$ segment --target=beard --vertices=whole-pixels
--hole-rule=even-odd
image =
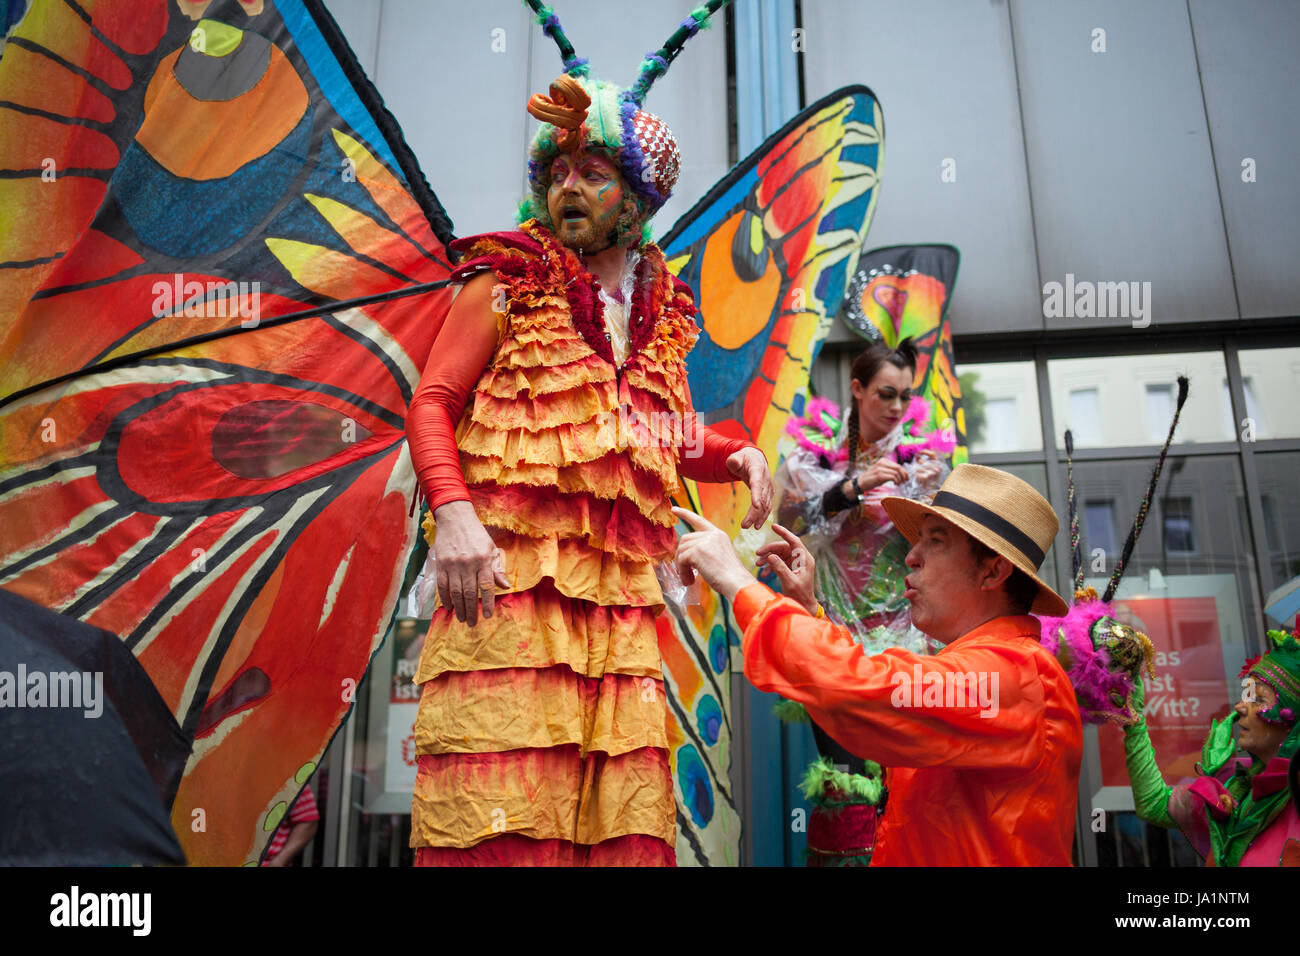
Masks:
[[[561,220],[556,230],[556,235],[565,246],[582,253],[598,253],[614,244],[615,235],[613,227],[603,228],[598,224],[588,219],[574,223]]]
[[[570,201],[562,204],[556,211],[560,213],[559,218],[552,213],[553,231],[562,244],[578,252],[589,254],[600,252],[614,245],[618,237],[618,224],[622,209],[618,208],[602,213],[593,214],[589,208],[581,202]],[[574,208],[583,214],[583,218],[568,220],[564,219],[564,211]]]

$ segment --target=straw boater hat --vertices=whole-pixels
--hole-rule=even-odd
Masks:
[[[950,521],[1031,577],[1039,586],[1039,593],[1030,609],[1035,614],[1063,615],[1069,610],[1066,602],[1038,576],[1038,571],[1059,529],[1059,521],[1051,506],[1032,486],[1007,472],[979,465],[961,464],[956,467],[943,484],[930,505],[897,496],[884,497],[882,504],[897,528],[910,543],[916,542],[925,515],[932,514]]]

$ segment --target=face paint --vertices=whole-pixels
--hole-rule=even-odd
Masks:
[[[600,251],[613,243],[616,228],[624,203],[624,187],[616,166],[602,154],[584,152],[557,157],[552,166],[552,178],[547,197],[547,205],[555,235],[567,246],[589,253]]]

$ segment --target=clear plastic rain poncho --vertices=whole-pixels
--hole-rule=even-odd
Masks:
[[[938,474],[921,483],[917,478],[917,469],[930,459],[899,454],[908,422],[906,418],[879,442],[860,444],[854,472],[861,473],[872,463],[888,456],[908,470],[909,480],[901,484],[887,482],[864,492],[860,504],[827,516],[823,501],[826,492],[850,477],[847,451],[842,447],[844,428],[837,429],[842,446],[832,451],[817,451],[802,443],[784,460],[775,477],[779,497],[778,520],[801,538],[816,561],[816,595],[830,619],[846,627],[870,655],[892,647],[901,647],[920,653],[931,653],[938,646],[912,626],[904,585],[907,569],[904,561],[910,546],[888,517],[880,501],[889,495],[930,502],[951,469],[941,460]]]

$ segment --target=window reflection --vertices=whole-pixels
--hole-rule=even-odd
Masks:
[[[1129,447],[1163,443],[1171,420],[1177,392],[1176,379],[1180,373],[1189,377],[1189,395],[1175,439],[1178,444],[1233,440],[1230,412],[1225,420],[1221,382],[1226,380],[1226,368],[1222,352],[1205,352],[1057,359],[1047,362],[1058,444],[1065,429],[1072,430],[1076,447]]]
[[[1245,393],[1246,413],[1253,421],[1255,437],[1260,439],[1300,437],[1300,415],[1296,411],[1296,403],[1300,395],[1300,348],[1275,348],[1267,349],[1242,350],[1238,354]]]
[[[1033,362],[958,364],[957,371],[962,390],[968,446],[972,455],[1042,449],[1041,428],[1036,376]]]
[[[1295,505],[1300,498],[1300,452],[1274,452],[1255,455],[1255,462],[1260,485],[1265,537],[1271,574],[1272,588],[1278,588],[1300,575],[1300,509]]]

